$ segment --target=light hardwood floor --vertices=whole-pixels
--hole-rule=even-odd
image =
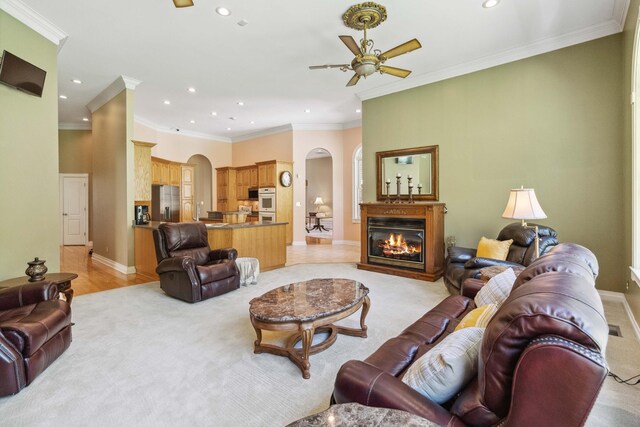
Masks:
[[[140,274],[133,274],[127,275],[94,261],[88,253],[88,249],[83,246],[62,246],[60,250],[61,271],[77,273],[79,277],[71,283],[75,295],[80,295],[155,281],[158,279]],[[342,245],[318,244],[319,245],[295,246],[287,246],[287,266],[296,264],[309,263],[359,262],[360,246]]]

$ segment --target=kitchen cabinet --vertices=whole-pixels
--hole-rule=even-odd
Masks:
[[[238,200],[247,200],[248,196],[249,188],[257,188],[257,166],[245,166],[237,168],[236,173],[236,194]]]
[[[258,188],[258,167],[256,166],[252,166],[249,170],[249,176],[250,180],[249,184],[249,188]]]
[[[276,187],[276,161],[269,161],[267,162],[261,162],[257,163],[258,171],[258,185],[260,188],[269,187]]]
[[[160,163],[152,158],[152,184],[155,185],[160,185],[162,181],[161,170],[161,163]]]
[[[191,222],[195,217],[194,190],[194,183],[195,167],[191,165],[178,165],[180,172],[181,180],[180,178],[181,194],[181,207],[180,214],[182,222]]]
[[[179,186],[181,185],[181,164],[172,162],[168,164],[169,170],[169,183],[170,185]]]
[[[237,200],[236,172],[236,168],[230,167],[225,167],[221,168],[216,168],[216,178],[217,200],[216,206],[218,211],[235,211],[238,205]]]
[[[135,204],[150,204],[151,199],[152,171],[151,148],[157,144],[139,141],[132,141],[134,145],[134,166],[135,170],[134,177],[134,196]]]

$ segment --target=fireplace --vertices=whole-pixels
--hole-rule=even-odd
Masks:
[[[373,271],[431,281],[437,280],[442,276],[444,264],[444,203],[401,203],[397,204],[381,203],[362,203],[361,208],[361,260],[357,268]]]
[[[396,266],[402,268],[424,271],[424,259],[425,219],[414,219],[379,217],[368,218],[368,261],[372,264]]]

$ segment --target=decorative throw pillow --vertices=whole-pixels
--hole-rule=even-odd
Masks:
[[[493,316],[497,311],[498,307],[496,304],[488,304],[477,308],[466,314],[464,317],[456,327],[455,331],[470,327],[475,327],[486,328],[486,327]]]
[[[516,276],[512,268],[509,268],[503,272],[498,274],[489,280],[486,285],[482,287],[475,297],[474,300],[477,307],[481,307],[488,304],[495,304],[499,307],[509,295],[516,279]]]
[[[413,363],[406,372],[402,379],[404,383],[429,399],[439,404],[445,403],[459,392],[477,373],[479,347],[482,340],[484,328],[469,327],[452,333]]]
[[[476,257],[489,258],[500,260],[506,260],[510,247],[513,242],[512,239],[501,241],[486,238],[482,236],[477,248]]]

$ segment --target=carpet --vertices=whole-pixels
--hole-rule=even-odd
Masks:
[[[393,337],[448,295],[442,282],[432,283],[357,270],[354,264],[300,264],[260,274],[257,284],[196,304],[190,304],[165,296],[157,282],[75,297],[72,306],[74,326],[72,346],[29,386],[16,395],[0,399],[0,426],[174,426],[281,426],[327,408],[337,370],[348,359],[364,359],[389,338]],[[361,281],[370,289],[371,307],[367,320],[369,337],[365,339],[340,335],[332,347],[311,357],[311,379],[304,380],[299,369],[286,358],[268,354],[254,354],[252,348],[256,337],[248,316],[249,300],[275,287],[288,283],[320,277],[342,277]],[[637,420],[637,409],[621,409],[616,395],[604,389],[587,425],[611,425],[612,418],[625,422]],[[285,336],[264,332],[265,341],[282,342]],[[360,312],[341,322],[357,327]],[[634,394],[633,387],[617,385],[615,392]],[[608,349],[608,356],[614,359],[613,350]]]

